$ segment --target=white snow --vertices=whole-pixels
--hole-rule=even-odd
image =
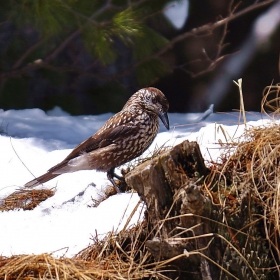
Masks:
[[[171,23],[176,29],[181,29],[184,25],[188,17],[189,11],[189,0],[182,0],[178,1],[172,1],[166,4],[163,13],[165,16]]]
[[[44,184],[44,188],[55,189],[55,195],[43,202],[31,211],[16,210],[5,212],[0,212],[0,255],[7,256],[22,254],[34,254],[55,252],[55,256],[64,255],[71,257],[86,247],[91,243],[91,237],[97,234],[103,235],[112,230],[118,231],[122,229],[139,200],[138,194],[134,193],[117,194],[104,201],[96,208],[88,206],[93,204],[92,199],[98,199],[100,192],[109,185],[105,173],[98,172],[94,171],[81,171],[69,174],[63,174]],[[105,114],[97,116],[70,116],[59,108],[55,109],[46,113],[39,109],[17,110],[0,111],[0,177],[0,206],[5,197],[22,187],[25,183],[46,172],[49,168],[63,160],[74,147],[97,131],[100,126],[108,119],[111,114]],[[169,114],[171,130],[167,132],[162,124],[159,134],[147,153],[151,152],[157,146],[178,144],[186,139],[199,142],[204,159],[216,159],[219,155],[221,150],[217,144],[219,140],[224,142],[232,137],[236,137],[242,134],[244,127],[239,119],[239,113],[211,114],[203,122],[195,123],[204,115],[199,113],[195,114]],[[247,114],[247,126],[254,125],[262,125],[268,122],[260,113],[252,112]],[[141,204],[129,224],[134,225],[143,215],[143,205]]]

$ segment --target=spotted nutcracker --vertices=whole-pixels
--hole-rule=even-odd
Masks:
[[[113,178],[118,176],[114,172],[115,168],[141,155],[151,144],[158,132],[159,128],[159,123],[158,119],[159,117],[167,129],[169,129],[169,122],[167,112],[169,107],[169,103],[163,93],[158,89],[151,87],[141,89],[131,96],[121,111],[112,116],[95,134],[77,146],[63,161],[51,168],[43,175],[25,184],[25,187],[34,187],[50,180],[64,173],[69,173],[81,170],[90,170],[94,169],[100,171],[107,172],[107,177],[117,190],[118,189]]]

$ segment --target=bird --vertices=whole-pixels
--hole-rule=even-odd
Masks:
[[[44,174],[23,185],[28,188],[32,188],[44,183],[64,173],[70,173],[82,170],[94,170],[107,172],[107,177],[118,193],[119,190],[113,177],[120,179],[121,177],[114,173],[115,168],[124,164],[141,155],[151,144],[155,138],[159,130],[159,118],[162,122],[168,131],[169,129],[169,121],[168,114],[169,104],[167,99],[163,93],[158,89],[153,87],[147,87],[139,90],[131,96],[120,111],[107,120],[103,126],[93,135],[75,147],[72,151],[66,158],[56,165],[52,167]]]

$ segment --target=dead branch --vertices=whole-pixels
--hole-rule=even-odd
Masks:
[[[176,37],[170,41],[167,45],[162,48],[157,52],[138,61],[133,64],[124,70],[118,73],[116,76],[118,78],[128,73],[143,63],[148,61],[152,59],[159,58],[168,51],[172,49],[178,43],[190,37],[211,32],[216,28],[222,26],[226,25],[231,21],[235,20],[235,19],[255,10],[268,5],[276,1],[274,0],[269,0],[259,3],[258,2],[238,12],[234,13],[234,12],[237,7],[235,7],[229,12],[229,16],[213,23],[209,23],[197,28],[195,28],[183,34]]]

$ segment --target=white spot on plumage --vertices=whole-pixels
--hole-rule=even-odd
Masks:
[[[51,173],[56,174],[71,173],[76,171],[83,170],[90,170],[92,169],[89,163],[88,158],[88,154],[84,153],[84,154],[70,160],[69,161],[67,165]]]

